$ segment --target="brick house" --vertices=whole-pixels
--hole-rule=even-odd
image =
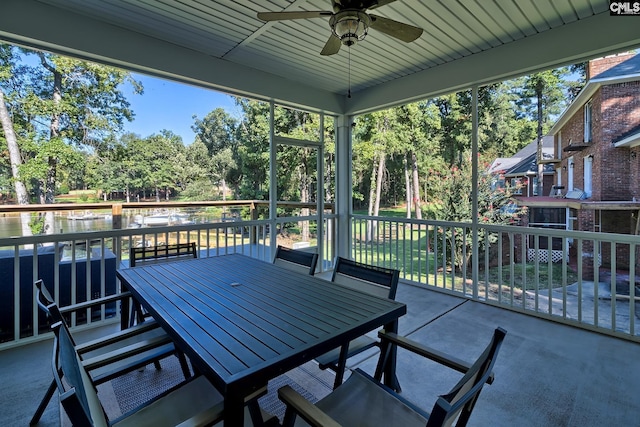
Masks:
[[[553,137],[554,159],[542,159],[543,163],[553,165],[555,186],[561,191],[520,198],[520,203],[529,208],[529,216],[524,222],[530,226],[561,228],[585,231],[628,234],[640,234],[640,55],[632,51],[589,61],[587,68],[587,83],[572,103],[561,115],[548,134]],[[586,261],[593,253],[593,248],[583,247],[582,254],[570,253],[571,257],[583,258],[583,266],[594,265]],[[628,253],[619,250],[616,261],[619,268],[628,268]],[[602,247],[600,265],[607,267],[611,262],[608,248]]]

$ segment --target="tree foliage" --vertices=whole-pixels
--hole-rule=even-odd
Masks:
[[[472,212],[472,196],[474,192],[470,156],[465,156],[460,165],[435,172],[430,183],[437,191],[440,196],[434,203],[436,217],[441,220],[453,222],[470,222],[473,217]],[[496,224],[508,225],[517,223],[518,219],[526,210],[516,205],[512,195],[515,190],[508,185],[504,186],[497,185],[496,177],[486,172],[486,167],[481,169],[477,177],[477,184],[476,188],[478,203],[478,221],[482,224]],[[471,256],[472,228],[446,228],[445,236],[449,243],[455,250],[455,259],[451,261],[460,269],[468,265]],[[492,244],[496,242],[497,236],[488,233],[485,228],[479,228],[479,249],[484,251],[486,242]]]

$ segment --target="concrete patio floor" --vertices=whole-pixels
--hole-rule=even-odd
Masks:
[[[399,332],[418,341],[471,362],[488,342],[495,327],[503,327],[508,333],[499,355],[495,370],[495,382],[483,390],[470,421],[469,426],[640,426],[640,344],[630,342],[417,287],[400,283],[396,299],[408,304],[408,314],[400,319]],[[0,352],[0,376],[2,383],[0,394],[0,422],[7,426],[26,426],[51,379],[50,340]],[[438,394],[446,393],[458,380],[460,375],[434,363],[410,357],[401,351],[398,356],[398,375],[405,396],[430,410]],[[349,359],[349,367],[360,367],[369,372],[373,372],[378,353],[373,352]],[[57,395],[48,407],[39,426],[60,426]]]

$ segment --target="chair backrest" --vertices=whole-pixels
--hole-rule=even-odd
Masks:
[[[316,269],[318,258],[318,254],[299,250],[290,249],[282,246],[278,246],[276,252],[273,263],[277,265],[282,266],[291,270],[300,272],[306,274],[314,275]]]
[[[378,296],[391,299],[395,299],[396,292],[399,279],[399,272],[398,270],[364,264],[353,261],[339,256],[336,261],[332,278],[332,282]]]
[[[71,334],[64,322],[57,322],[51,326],[55,335],[52,361],[54,376],[58,389],[61,403],[72,424],[76,426],[85,426],[108,427],[108,422],[104,410],[98,398],[96,389],[81,361]]]
[[[51,325],[57,322],[65,322],[63,317],[58,307],[50,293],[46,287],[42,279],[38,279],[34,284],[36,296],[36,300],[39,307],[47,316]]]
[[[497,328],[494,332],[491,342],[459,382],[453,388],[448,394],[439,396],[434,406],[428,421],[427,427],[440,427],[451,426],[455,420],[457,427],[462,427],[466,426],[472,411],[483,387],[491,375],[500,348],[506,334],[505,330],[501,328]]]
[[[131,268],[143,264],[147,264],[159,262],[178,260],[188,258],[197,258],[197,250],[195,242],[191,242],[189,243],[182,243],[144,247],[146,246],[130,248],[130,254],[129,261]]]

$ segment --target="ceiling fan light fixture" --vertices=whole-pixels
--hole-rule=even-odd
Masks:
[[[343,45],[350,46],[362,40],[366,37],[368,29],[371,24],[371,18],[364,12],[357,10],[344,10],[337,13],[331,17],[330,24],[333,34],[339,39]]]

